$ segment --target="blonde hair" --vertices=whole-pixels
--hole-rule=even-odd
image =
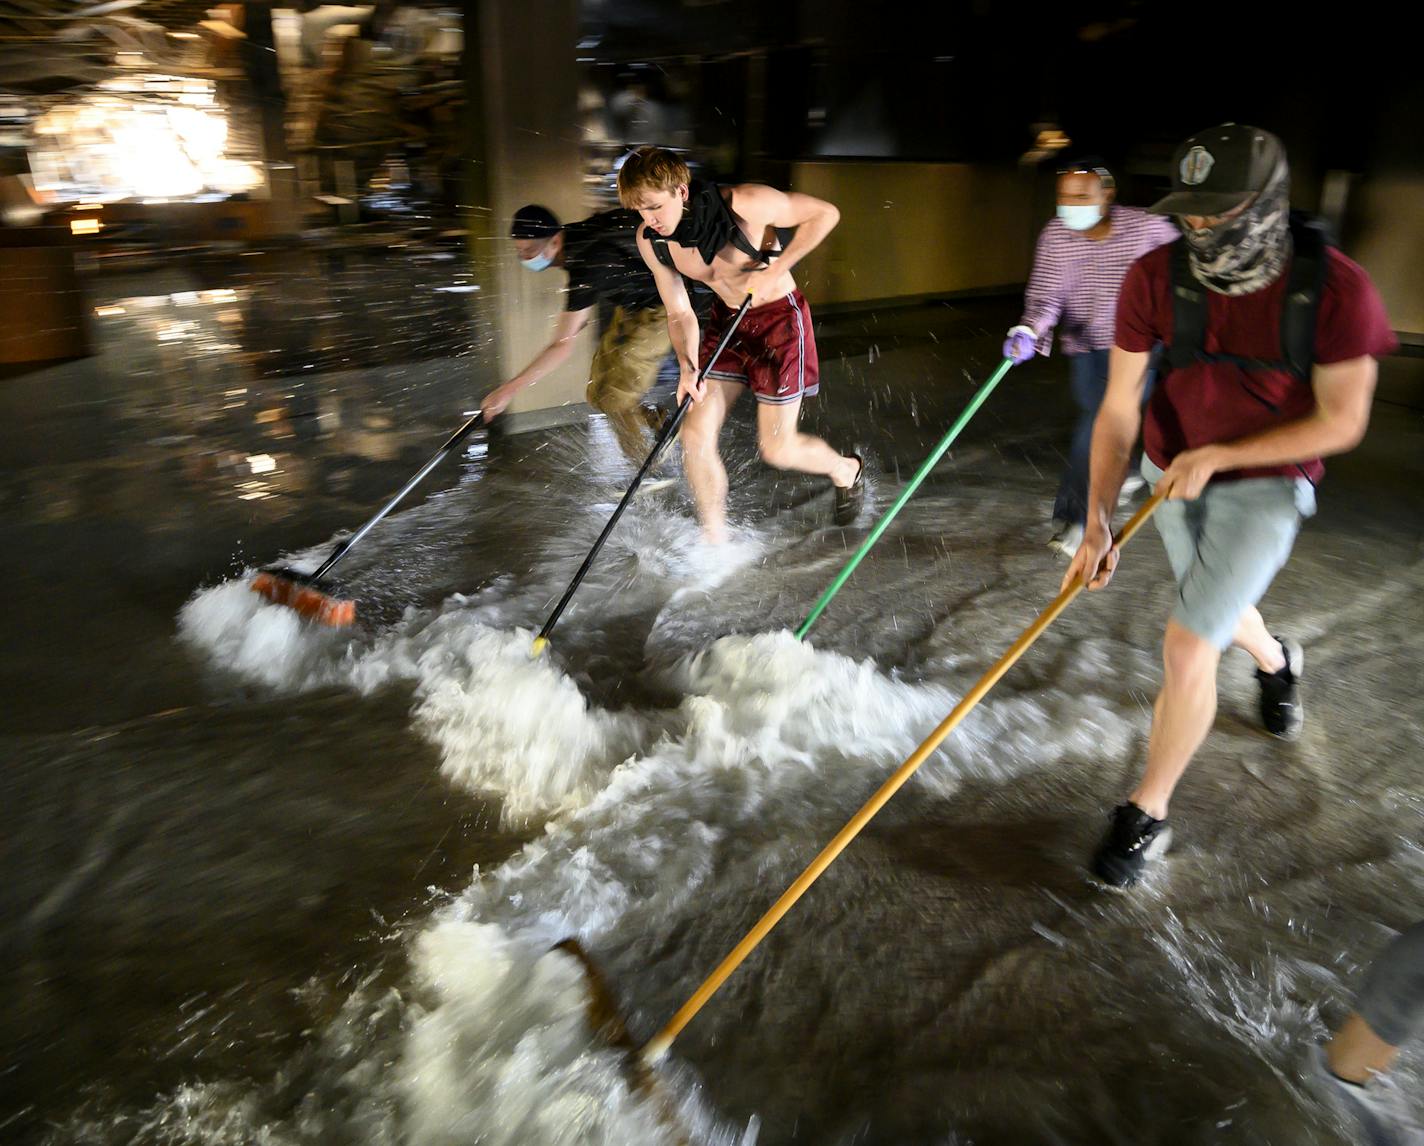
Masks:
[[[675,154],[655,146],[643,146],[631,152],[620,169],[617,183],[620,203],[625,207],[636,207],[647,191],[673,192],[678,186],[690,183],[691,177],[687,164]]]

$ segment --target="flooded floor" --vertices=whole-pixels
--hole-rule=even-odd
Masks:
[[[839,446],[869,449],[873,504],[856,529],[835,529],[822,486],[761,466],[746,401],[726,433],[736,539],[719,555],[701,548],[682,487],[640,495],[538,661],[528,645],[631,477],[603,423],[510,438],[479,437],[342,566],[362,619],[352,633],[313,632],[247,591],[241,572],[286,552],[317,556],[417,468],[488,386],[476,347],[447,333],[406,344],[401,331],[462,329],[464,294],[382,290],[399,274],[455,277],[438,250],[403,250],[325,265],[185,266],[97,281],[99,356],[0,382],[3,505],[6,858],[0,1125],[7,1140],[59,1143],[1342,1143],[1350,1140],[1303,1079],[1303,1047],[1342,1015],[1363,967],[1396,929],[1424,916],[1424,740],[1418,696],[1424,635],[1424,359],[1388,361],[1365,445],[1329,466],[1320,506],[1262,607],[1270,624],[1307,648],[1306,733],[1288,746],[1258,732],[1250,667],[1239,653],[1223,660],[1219,720],[1173,802],[1174,852],[1143,888],[1113,895],[1086,882],[1083,862],[1139,770],[1173,585],[1151,528],[1128,546],[1112,588],[1074,603],[676,1041],[652,1095],[631,1088],[621,1057],[587,1032],[582,973],[551,945],[576,936],[595,960],[639,1041],[657,1030],[793,877],[1055,594],[1063,565],[1043,544],[1072,412],[1057,359],[1012,372],[802,644],[789,634],[990,370],[1015,303],[995,300],[836,316],[819,322],[824,387],[804,420]],[[1415,1093],[1424,1063],[1409,1050],[1397,1075]]]

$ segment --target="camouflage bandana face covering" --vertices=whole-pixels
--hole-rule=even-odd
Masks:
[[[1178,219],[1188,251],[1192,275],[1210,290],[1228,296],[1244,295],[1263,289],[1278,278],[1291,254],[1289,223],[1289,172],[1283,162],[1249,207],[1239,215],[1215,227],[1198,230],[1187,229],[1182,218]]]

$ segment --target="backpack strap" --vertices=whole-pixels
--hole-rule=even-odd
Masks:
[[[782,253],[779,249],[761,250],[752,243],[733,219],[730,237],[731,242],[738,250],[764,265],[768,265],[771,259]]]
[[[1324,287],[1328,262],[1327,249],[1329,238],[1323,226],[1309,219],[1292,215],[1291,226],[1293,250],[1281,320],[1281,346],[1283,358],[1290,372],[1303,380],[1309,379],[1314,359],[1316,328],[1320,300]]]
[[[721,185],[708,184],[699,192],[715,202],[720,218],[720,227],[726,238],[737,250],[763,265],[768,265],[772,258],[780,254],[780,250],[761,250],[752,243],[737,223]],[[656,257],[661,264],[672,269],[676,269],[669,247],[668,239],[655,233],[651,228],[644,228],[643,235],[651,242]]]
[[[1249,370],[1286,370],[1308,382],[1313,364],[1317,316],[1327,270],[1329,237],[1323,225],[1305,216],[1291,215],[1292,254],[1282,308],[1280,333],[1281,359],[1273,360],[1250,358],[1223,353],[1207,354],[1204,349],[1207,320],[1207,292],[1191,274],[1185,243],[1174,244],[1171,254],[1171,275],[1173,306],[1173,337],[1165,357],[1170,368],[1180,369],[1198,362],[1228,362]]]
[[[675,264],[666,239],[657,234],[649,227],[644,229],[643,234],[650,242],[658,262],[670,269],[676,269]]]
[[[1172,338],[1165,355],[1168,366],[1173,369],[1183,369],[1198,362],[1204,351],[1207,317],[1206,289],[1192,276],[1185,241],[1179,240],[1172,245],[1170,259],[1173,314],[1173,327]]]
[[[739,228],[734,225],[729,239],[737,249],[763,264],[769,263],[770,259],[780,254],[780,250],[761,251],[756,248]],[[676,269],[667,239],[656,234],[648,227],[644,232],[644,236],[650,241],[656,258],[663,265],[671,269]]]

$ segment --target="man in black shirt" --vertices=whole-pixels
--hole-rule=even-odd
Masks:
[[[515,213],[510,234],[522,265],[534,272],[557,266],[568,273],[566,310],[557,318],[552,339],[519,374],[487,395],[481,406],[488,421],[499,415],[516,394],[562,364],[572,352],[575,337],[595,314],[600,298],[615,304],[613,314],[593,358],[586,400],[606,416],[624,453],[636,464],[644,461],[651,444],[646,431],[660,422],[659,412],[640,403],[657,379],[660,365],[671,349],[664,310],[656,286],[636,248],[637,214],[626,210],[612,210],[564,226],[548,208],[530,204]]]

